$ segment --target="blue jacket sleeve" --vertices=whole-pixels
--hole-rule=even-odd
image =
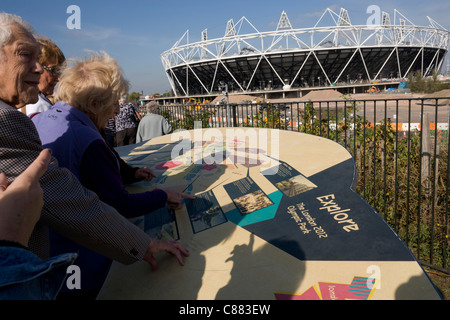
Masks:
[[[69,266],[73,264],[77,255],[74,253],[70,253],[56,256],[46,260],[42,260],[28,250],[14,247],[0,246],[0,271],[2,275],[0,278],[0,300],[51,300],[55,299],[67,275],[66,271]]]
[[[80,180],[85,187],[95,192],[101,200],[113,207],[125,217],[130,218],[141,216],[152,212],[160,208],[164,207],[167,201],[167,194],[162,190],[157,190],[134,194],[127,193],[120,172],[119,162],[115,154],[109,148],[104,141],[96,140],[88,146],[83,155],[80,172]]]

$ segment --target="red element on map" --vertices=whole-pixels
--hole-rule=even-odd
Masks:
[[[278,300],[321,300],[321,299],[317,292],[314,285],[301,294],[293,294],[275,293],[275,299]]]
[[[240,145],[245,144],[245,141],[240,140],[236,139],[232,140],[229,144],[229,146],[236,146]]]
[[[302,294],[294,293],[275,293],[275,299],[278,300],[369,300],[376,286],[376,282],[375,279],[355,276],[350,284],[335,283],[327,282],[318,282],[318,289],[316,286],[312,286]]]
[[[179,166],[183,163],[179,161],[170,161],[163,164],[161,164],[157,166],[156,167],[157,170],[166,170],[174,168]]]
[[[320,282],[318,283],[322,297],[322,300],[336,300],[355,299],[352,294],[348,292],[349,286],[351,285],[347,284],[330,283],[326,282]]]
[[[215,165],[205,165],[200,169],[210,171],[215,169],[218,167]]]

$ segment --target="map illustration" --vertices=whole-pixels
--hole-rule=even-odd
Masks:
[[[114,263],[100,297],[106,299],[246,299],[319,300],[442,299],[410,250],[377,212],[352,189],[356,174],[355,163],[348,151],[336,142],[323,138],[295,132],[249,128],[232,130],[224,128],[183,132],[156,138],[142,144],[115,149],[127,163],[135,167],[147,166],[157,176],[151,182],[142,182],[127,186],[127,191],[136,193],[156,189],[171,189],[195,195],[195,200],[185,199],[183,208],[174,212],[163,208],[134,220],[136,224],[152,237],[179,241],[191,252],[181,269],[174,260],[164,256],[159,259],[160,268],[157,276],[148,273],[145,264],[126,266]]]

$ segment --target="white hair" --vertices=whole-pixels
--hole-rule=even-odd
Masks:
[[[11,25],[17,24],[24,29],[32,34],[34,31],[33,27],[21,17],[16,15],[2,12],[0,12],[0,56],[4,55],[3,54],[3,47],[8,44],[11,39],[12,34]]]

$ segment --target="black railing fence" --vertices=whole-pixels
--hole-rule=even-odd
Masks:
[[[347,99],[336,101],[309,101],[290,103],[274,103],[219,105],[165,105],[160,107],[160,113],[170,120],[174,129],[193,129],[201,123],[202,128],[215,127],[252,127],[273,128],[296,131],[321,136],[333,140],[347,148],[355,160],[358,174],[356,186],[356,191],[379,212],[411,249],[422,263],[449,274],[449,260],[450,248],[448,212],[449,208],[450,160],[448,132],[450,119],[450,98],[428,99],[418,98],[377,99],[375,94],[374,99],[366,100]]]

